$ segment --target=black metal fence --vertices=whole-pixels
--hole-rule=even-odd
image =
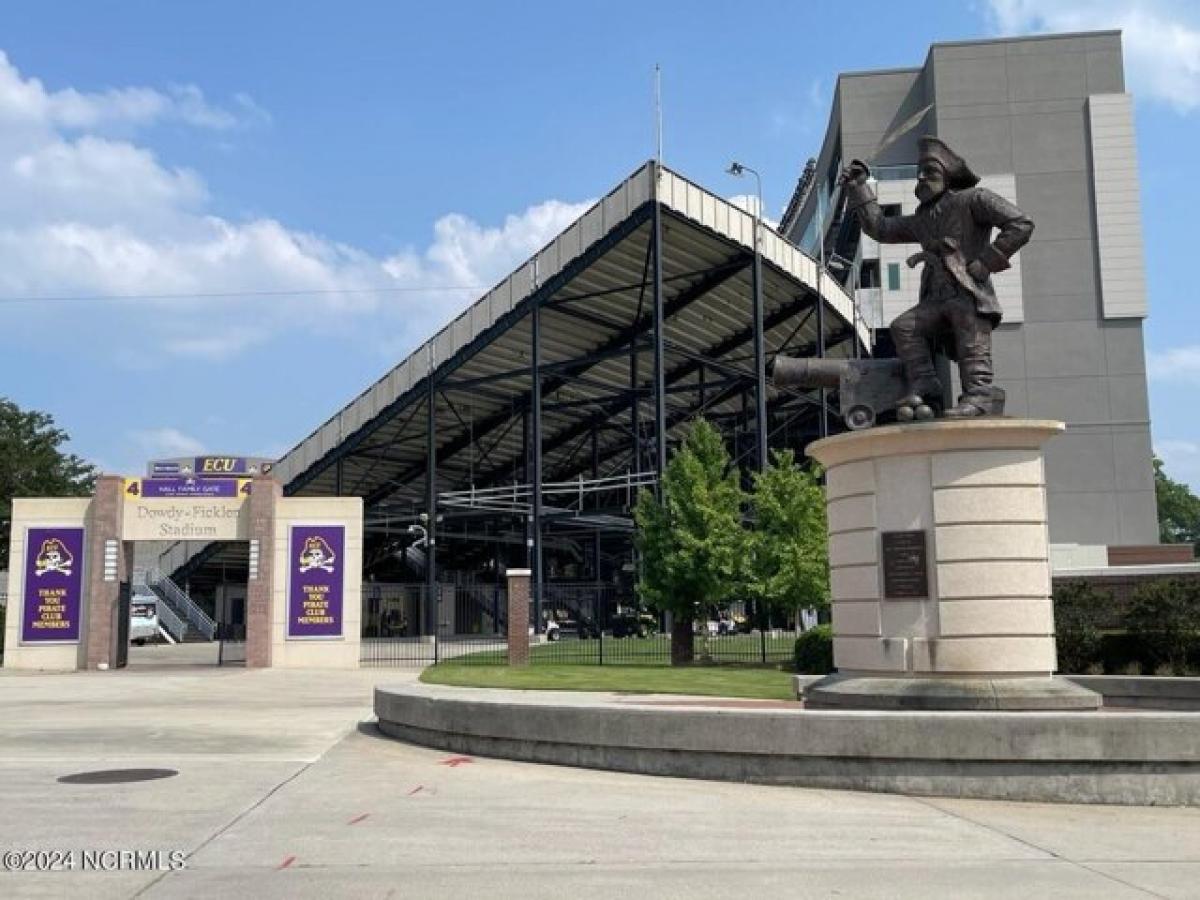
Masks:
[[[223,623],[218,625],[216,637],[219,642],[218,653],[218,665],[225,666],[245,665],[246,661],[246,628],[245,623]]]
[[[362,666],[424,666],[451,659],[483,664],[507,662],[507,593],[504,586],[496,584],[435,585],[430,603],[430,588],[424,584],[368,584],[364,585],[364,612],[360,659]]]
[[[423,584],[369,584],[364,585],[364,610],[361,661],[362,666],[423,666],[443,662],[467,665],[507,664],[507,592],[502,584],[436,585],[436,620],[432,619],[429,589]],[[665,617],[638,608],[628,590],[602,583],[549,583],[543,586],[540,625],[531,637],[530,660],[531,665],[669,665],[671,660],[671,639]],[[777,664],[791,659],[799,631],[792,622],[762,620],[740,605],[695,623],[693,642],[695,661],[705,663]],[[535,620],[532,603],[528,622]]]

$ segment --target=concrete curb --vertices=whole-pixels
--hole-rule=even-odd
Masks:
[[[414,684],[375,688],[375,709],[381,731],[396,738],[461,753],[656,775],[944,796],[1063,802],[1200,806],[1200,714],[1183,712],[1017,713],[851,711],[804,710],[799,708],[724,708],[719,699],[637,698],[606,694],[473,689]]]
[[[1099,693],[1104,697],[1105,704],[1125,708],[1200,711],[1200,678],[1194,677],[1106,676],[1089,676],[1071,675],[1065,677],[1071,682]]]

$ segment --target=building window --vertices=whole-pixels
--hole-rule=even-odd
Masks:
[[[864,260],[861,265],[859,281],[859,287],[862,289],[871,289],[879,287],[879,260]]]
[[[889,263],[887,266],[887,279],[889,291],[896,291],[900,290],[900,267],[898,263]]]

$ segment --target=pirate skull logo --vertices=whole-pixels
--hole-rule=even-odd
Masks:
[[[299,572],[305,573],[313,569],[320,569],[328,573],[333,573],[336,557],[331,547],[323,537],[316,535],[307,538],[299,558]]]
[[[35,575],[39,577],[52,572],[68,576],[72,575],[73,557],[59,538],[48,538],[43,541],[35,560]]]

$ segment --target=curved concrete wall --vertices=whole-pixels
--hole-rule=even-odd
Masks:
[[[461,689],[418,684],[375,689],[375,709],[381,731],[399,739],[462,753],[657,775],[947,796],[1066,802],[1179,805],[1200,805],[1200,713],[935,713],[732,708],[656,705],[604,695]]]

